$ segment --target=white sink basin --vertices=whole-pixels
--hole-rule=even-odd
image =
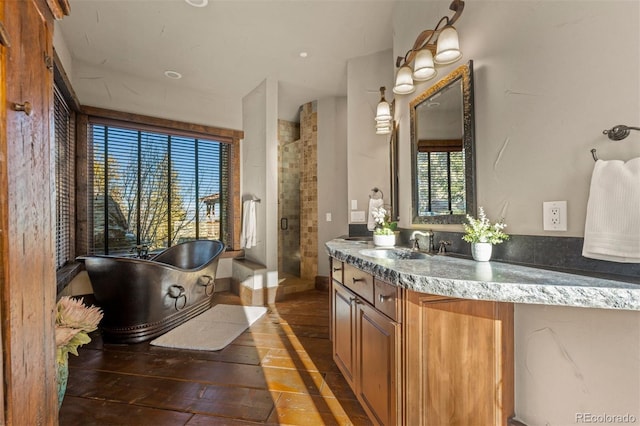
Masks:
[[[364,249],[359,251],[359,253],[365,256],[376,258],[380,258],[397,260],[418,259],[425,259],[429,257],[429,255],[425,253],[414,251],[407,249],[394,248],[392,249],[384,249]]]

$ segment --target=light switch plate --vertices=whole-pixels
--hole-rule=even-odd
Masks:
[[[358,206],[358,202],[355,198],[354,200],[351,200],[351,210],[357,210]]]
[[[365,212],[363,211],[352,211],[351,214],[351,222],[354,223],[361,223],[365,222]]]

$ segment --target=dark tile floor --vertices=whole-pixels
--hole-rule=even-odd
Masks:
[[[98,333],[94,335],[91,343],[81,348],[79,357],[70,356],[70,370],[67,391],[60,411],[59,422],[61,426],[72,425],[247,425],[252,424],[323,425],[364,425],[370,422],[332,360],[328,321],[329,317],[328,293],[313,290],[287,295],[285,300],[270,307],[269,312],[223,350],[214,352],[180,350],[151,346],[147,343],[128,345],[103,344]],[[220,293],[215,295],[217,303],[239,304],[239,298],[229,293]]]

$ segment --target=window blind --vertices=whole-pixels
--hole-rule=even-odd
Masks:
[[[74,142],[75,138],[73,114],[57,86],[54,86],[54,134],[55,156],[55,200],[56,222],[56,269],[60,268],[70,261],[72,257],[74,216],[73,212],[74,188]]]
[[[128,252],[136,245],[145,244],[152,250],[161,249],[185,241],[196,239],[219,239],[225,242],[229,237],[227,211],[229,190],[224,186],[228,184],[230,150],[227,143],[166,133],[100,124],[91,124],[90,129],[94,160],[93,217],[94,224],[93,243],[93,252],[111,254]]]
[[[420,216],[443,214],[462,214],[466,213],[465,194],[464,155],[463,151],[445,152],[428,152],[417,152],[417,159],[419,179],[418,195],[418,212]]]

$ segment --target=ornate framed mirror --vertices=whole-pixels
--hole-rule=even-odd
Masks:
[[[410,102],[411,139],[412,153],[412,184],[413,224],[458,224],[464,222],[467,214],[475,215],[476,208],[474,134],[473,83],[473,61],[459,67]]]

